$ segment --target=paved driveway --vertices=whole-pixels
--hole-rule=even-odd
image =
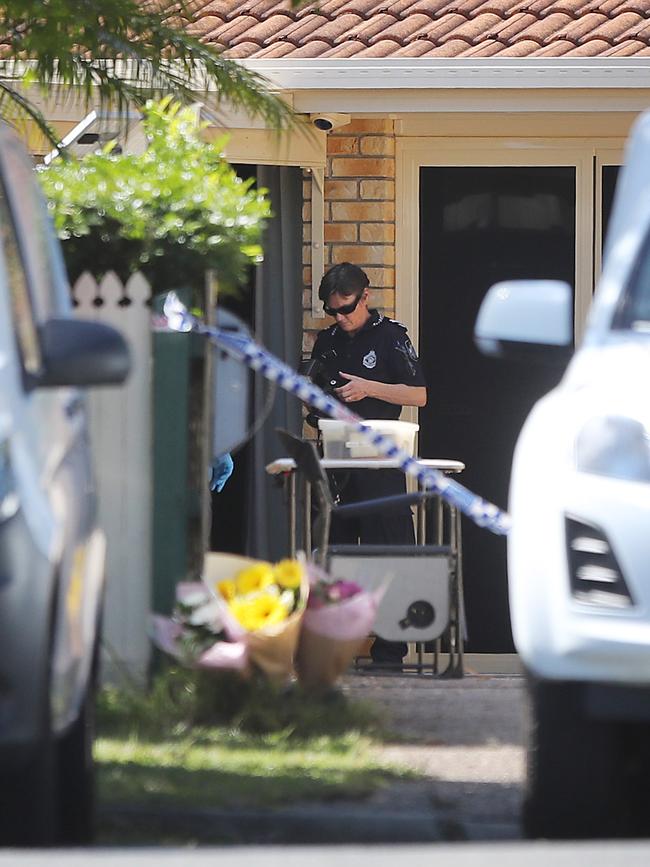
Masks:
[[[373,806],[389,815],[433,815],[443,837],[461,839],[512,839],[519,836],[519,814],[524,773],[524,680],[516,676],[469,675],[459,681],[409,676],[375,676],[363,674],[347,676],[344,687],[347,694],[361,700],[370,700],[383,708],[390,726],[399,736],[399,742],[383,747],[380,753],[387,759],[409,765],[427,776],[424,782],[401,784],[375,796]]]

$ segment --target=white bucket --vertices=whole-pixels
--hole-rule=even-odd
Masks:
[[[380,458],[384,457],[375,446],[365,440],[355,427],[350,423],[337,420],[319,419],[319,427],[322,433],[324,457],[328,459],[369,458]],[[391,437],[396,445],[413,455],[415,448],[415,436],[419,429],[419,424],[397,420],[365,419],[364,424],[376,431]]]

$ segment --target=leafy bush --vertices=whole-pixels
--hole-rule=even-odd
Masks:
[[[148,147],[143,154],[120,154],[109,146],[101,152],[87,155],[81,160],[55,160],[39,174],[63,248],[72,281],[86,269],[98,276],[112,269],[124,280],[137,269],[143,272],[156,292],[203,285],[205,272],[213,269],[223,287],[233,287],[244,274],[246,266],[261,259],[260,235],[265,221],[270,215],[270,207],[262,192],[251,188],[252,180],[241,181],[221,153],[223,140],[210,144],[201,139],[202,126],[197,124],[195,112],[167,99],[146,104],[143,121]]]

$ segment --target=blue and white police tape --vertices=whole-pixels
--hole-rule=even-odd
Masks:
[[[332,418],[350,423],[358,433],[388,459],[394,460],[405,474],[415,477],[422,487],[433,491],[458,509],[475,523],[499,535],[508,534],[511,524],[509,515],[439,471],[423,466],[407,452],[396,445],[392,438],[373,430],[356,414],[327,394],[305,377],[301,376],[246,335],[206,325],[191,314],[174,293],[167,295],[163,310],[168,326],[171,330],[185,332],[193,331],[206,335],[222,350],[239,359],[307,404],[323,412]]]

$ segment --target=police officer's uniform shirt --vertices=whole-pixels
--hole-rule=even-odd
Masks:
[[[376,310],[370,310],[370,317],[362,329],[351,337],[335,324],[318,333],[311,357],[322,360],[331,378],[335,378],[343,384],[348,381],[339,376],[340,371],[378,382],[414,386],[425,386],[426,382],[414,348],[408,336],[406,327],[397,321],[386,318]],[[399,419],[402,407],[376,398],[367,397],[346,405],[365,419]]]

